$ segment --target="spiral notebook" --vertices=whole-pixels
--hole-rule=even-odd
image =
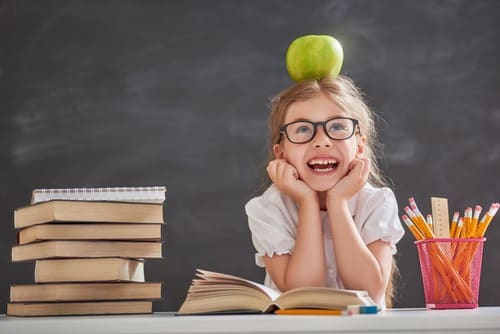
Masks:
[[[162,186],[147,186],[143,187],[113,187],[91,188],[68,188],[36,189],[32,191],[31,204],[48,201],[55,200],[93,201],[107,201],[128,202],[151,203],[163,203],[166,198],[166,187]]]

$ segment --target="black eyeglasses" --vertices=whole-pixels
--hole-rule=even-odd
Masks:
[[[289,141],[296,144],[306,143],[312,140],[315,136],[317,132],[317,126],[322,126],[328,137],[334,140],[346,140],[353,136],[357,127],[359,128],[359,122],[355,119],[344,117],[337,117],[321,122],[313,122],[302,120],[289,123],[282,126],[279,133],[284,133]]]

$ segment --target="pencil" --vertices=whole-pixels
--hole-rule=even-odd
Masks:
[[[477,227],[478,222],[481,211],[482,211],[482,207],[478,205],[475,206],[475,207],[471,225],[471,228],[468,234],[469,239],[470,238],[474,238],[476,233]]]
[[[454,212],[454,213],[451,224],[450,232],[450,236],[453,238],[457,238],[456,231],[457,231],[457,227],[459,216],[459,212]]]
[[[459,225],[460,224],[460,220],[462,222],[460,232],[457,237],[460,238],[465,238],[466,236],[466,225],[464,220],[465,219],[461,217],[459,221]]]
[[[419,210],[413,197],[412,196],[409,200],[411,209],[409,211],[414,213],[413,218],[410,214],[410,218],[414,219],[415,217],[416,221],[414,221],[419,228],[423,233],[426,238],[433,238],[434,236],[433,232],[429,228],[423,216]]]
[[[402,218],[404,222],[407,226],[413,235],[416,240],[420,240],[424,239],[424,236],[422,234],[418,229],[413,223],[407,215],[403,215]]]
[[[460,217],[456,228],[454,237],[456,238],[460,238],[461,236],[464,224],[463,218],[461,217]]]
[[[433,230],[433,223],[432,214],[427,214],[427,218],[426,221],[428,226],[430,230]]]
[[[407,206],[404,209],[404,210],[412,223],[416,230],[418,230],[423,237],[424,238],[426,237],[425,230],[420,224],[415,214],[410,208],[411,207]]]
[[[478,224],[478,227],[476,233],[476,237],[480,238],[484,236],[487,229],[493,218],[497,212],[500,206],[500,204],[498,203],[492,203],[489,210],[486,213]]]
[[[281,315],[335,315],[342,315],[344,314],[342,310],[338,309],[302,309],[298,308],[296,309],[286,309],[282,310],[280,309],[275,311],[274,314]]]
[[[465,236],[466,238],[469,234],[471,229],[472,217],[472,209],[471,207],[467,207],[465,210],[464,215],[464,220]]]

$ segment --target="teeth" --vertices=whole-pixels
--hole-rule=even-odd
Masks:
[[[338,163],[337,160],[333,159],[313,159],[308,162],[309,167],[313,169],[314,171],[327,173],[332,171],[336,168]]]
[[[334,170],[334,168],[325,168],[323,169],[315,169],[316,172],[322,172],[326,173]]]
[[[314,159],[309,162],[310,165],[323,165],[336,164],[337,162],[337,161],[332,159],[326,160],[325,160]]]

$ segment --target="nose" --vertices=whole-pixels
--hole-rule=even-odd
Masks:
[[[327,135],[323,126],[319,125],[318,124],[316,129],[317,129],[315,137],[313,139],[313,146],[318,148],[321,147],[330,147],[332,144],[332,139]]]

